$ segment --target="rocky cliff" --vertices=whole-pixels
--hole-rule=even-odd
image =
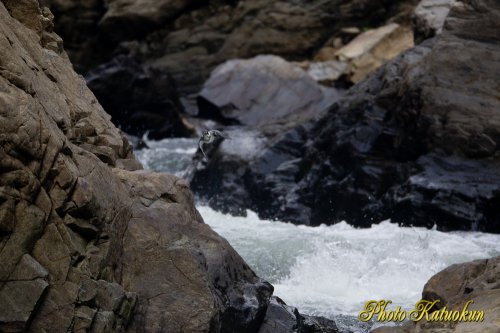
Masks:
[[[52,14],[35,0],[2,0],[0,7],[0,332],[205,332],[256,332],[264,318],[272,287],[257,277],[228,243],[209,228],[196,210],[187,183],[173,176],[142,171],[127,141],[112,124],[81,76],[75,73],[67,56],[62,50],[60,38],[52,32]]]
[[[231,159],[231,148],[243,144],[225,141],[206,165],[200,164],[192,179],[193,188],[215,208],[235,212],[244,207],[257,211],[260,216],[313,225],[346,220],[361,227],[389,218],[398,223],[431,227],[435,224],[442,230],[462,229],[500,232],[500,221],[496,209],[500,201],[499,145],[500,139],[500,104],[497,74],[500,70],[500,3],[490,0],[468,0],[454,4],[440,34],[407,51],[352,88],[323,115],[289,130],[269,132],[264,129],[260,133],[266,138],[253,155],[242,153],[243,158]],[[236,104],[219,105],[217,91],[211,95],[201,94],[205,104],[218,106],[225,112]],[[214,78],[205,83],[213,91],[212,82],[221,83]],[[252,112],[253,108],[243,105],[244,112]],[[216,88],[225,91],[224,85],[219,84]],[[238,192],[225,190],[238,187]]]

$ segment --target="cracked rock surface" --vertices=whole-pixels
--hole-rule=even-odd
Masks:
[[[256,331],[264,317],[272,288],[268,283],[259,279],[227,242],[209,228],[194,207],[192,196],[185,182],[169,175],[145,172],[134,158],[129,143],[113,125],[86,85],[84,79],[74,72],[66,54],[60,46],[60,38],[51,31],[51,13],[34,0],[12,1],[5,0],[0,3],[0,332],[156,332],[161,329],[167,332],[239,332]]]

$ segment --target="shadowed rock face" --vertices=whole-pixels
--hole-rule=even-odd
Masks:
[[[181,114],[183,110],[174,84],[171,78],[163,72],[159,72],[148,68],[144,69],[133,59],[125,56],[120,56],[107,63],[100,66],[87,75],[87,84],[107,113],[111,115],[114,124],[127,133],[141,137],[147,132],[150,139],[160,139],[166,137],[188,137],[194,134],[193,130],[186,125]]]
[[[74,72],[66,55],[48,42],[57,40],[44,23],[50,12],[40,8],[37,1],[0,1],[0,332],[68,332],[156,332],[160,329],[169,332],[256,332],[263,319],[273,287],[259,279],[231,247],[205,224],[193,204],[192,196],[185,182],[170,175],[145,172],[134,158],[129,143],[114,126],[85,84],[84,80]]]
[[[307,207],[311,207],[310,221],[319,221],[348,219],[361,224],[388,218],[402,223],[431,226],[435,223],[444,229],[478,229],[500,232],[499,218],[491,209],[500,200],[497,145],[499,141],[500,121],[498,92],[495,88],[494,72],[500,67],[498,36],[493,33],[499,29],[500,6],[495,1],[472,1],[452,10],[442,35],[407,53],[352,90],[309,134],[313,139],[301,165],[308,170],[299,183],[298,193]],[[470,59],[483,59],[476,62]]]
[[[500,27],[500,6],[495,0],[465,1],[451,10],[442,34],[408,51],[353,88],[322,117],[283,133],[273,139],[272,144],[261,148],[260,153],[242,162],[232,163],[224,155],[231,142],[223,142],[219,151],[198,174],[204,173],[203,180],[216,194],[207,200],[216,208],[234,212],[243,207],[256,210],[261,216],[314,225],[345,220],[361,227],[389,218],[401,223],[431,227],[436,223],[440,229],[476,229],[500,233],[500,222],[495,209],[500,201],[500,181],[498,144],[500,140],[500,103],[496,74],[500,69],[500,44],[497,32]],[[232,179],[240,185],[238,192],[227,190],[234,187]],[[221,170],[212,174],[203,170]]]

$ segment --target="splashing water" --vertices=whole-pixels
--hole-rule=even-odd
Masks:
[[[401,227],[386,221],[366,229],[357,229],[343,222],[330,226],[308,227],[259,219],[255,213],[249,211],[246,217],[235,217],[217,212],[208,207],[201,206],[197,207],[206,223],[228,240],[259,276],[275,285],[275,295],[279,296],[288,304],[298,307],[302,313],[337,319],[337,323],[348,318],[346,322],[339,324],[340,328],[359,332],[368,330],[369,326],[362,327],[355,318],[367,300],[391,299],[394,306],[400,305],[404,309],[410,310],[419,299],[424,285],[430,277],[451,264],[500,255],[500,235],[472,232],[442,232],[420,228]],[[181,175],[196,150],[197,141],[192,139],[171,139],[155,142],[147,142],[150,148],[135,154],[146,168]]]
[[[166,139],[159,141],[154,141],[143,138],[149,149],[142,149],[134,152],[136,157],[143,165],[147,169],[162,172],[167,172],[180,177],[184,176],[184,172],[191,162],[191,158],[195,153],[198,148],[198,139],[182,138]]]
[[[400,227],[386,221],[366,229],[357,229],[343,222],[332,226],[311,227],[261,220],[252,211],[245,217],[235,217],[219,213],[207,207],[197,207],[205,220],[214,230],[227,239],[238,252],[255,270],[258,275],[267,279],[275,286],[275,293],[288,303],[298,307],[302,312],[331,318],[339,314],[356,316],[368,300],[391,299],[395,306],[401,305],[403,309],[411,309],[420,298],[424,284],[433,275],[451,264],[482,258],[487,258],[500,254],[500,235],[471,232],[443,232],[421,228]]]

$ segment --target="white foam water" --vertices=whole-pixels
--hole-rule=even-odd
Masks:
[[[254,213],[249,211],[247,217],[235,217],[217,212],[201,205],[198,209],[208,224],[228,241],[259,275],[275,285],[275,294],[279,296],[288,304],[298,307],[303,313],[333,318],[339,315],[357,316],[367,300],[391,299],[394,305],[410,310],[421,297],[423,286],[431,276],[450,265],[475,259],[492,257],[500,254],[500,235],[472,232],[442,232],[423,228],[405,227],[386,221],[366,229],[357,229],[343,222],[330,226],[310,227],[262,220]]]
[[[275,285],[275,293],[288,304],[298,307],[302,313],[335,319],[342,331],[368,332],[371,325],[363,325],[355,318],[367,300],[388,299],[408,310],[420,299],[423,286],[430,277],[451,264],[500,255],[500,235],[472,232],[442,232],[420,228],[401,227],[386,221],[366,229],[357,229],[343,222],[330,226],[308,227],[259,219],[255,213],[249,211],[246,217],[235,217],[217,212],[208,207],[198,206],[199,210],[207,224],[228,240],[259,276]],[[182,176],[197,148],[197,139],[169,139],[160,141],[145,141],[150,148],[134,152],[146,169],[173,173]]]
[[[143,139],[149,148],[135,151],[134,153],[137,158],[143,165],[147,169],[162,172],[166,172],[174,174],[179,177],[182,177],[186,168],[191,164],[191,156],[194,155],[198,147],[198,140],[189,138],[178,138],[166,139],[158,141],[148,140],[145,136]]]

